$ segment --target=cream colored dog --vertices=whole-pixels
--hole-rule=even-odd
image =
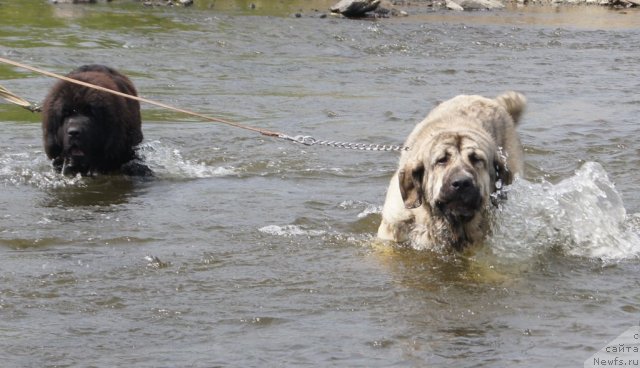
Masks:
[[[515,127],[526,104],[525,96],[515,92],[508,92],[494,99],[478,96],[460,95],[437,106],[411,133],[404,144],[411,149],[402,153],[398,169],[391,180],[382,212],[382,220],[378,232],[378,238],[400,242],[410,241],[415,249],[433,249],[451,247],[460,250],[483,239],[488,227],[487,213],[494,193],[504,185],[510,184],[516,175],[521,175],[523,170],[523,150]]]

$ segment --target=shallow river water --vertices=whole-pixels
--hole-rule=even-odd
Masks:
[[[398,144],[437,102],[465,92],[493,96],[511,88],[527,95],[530,104],[519,129],[526,151],[526,176],[509,187],[509,200],[494,212],[493,233],[482,248],[460,255],[412,251],[374,241],[385,191],[398,159],[396,152],[366,152],[296,144],[216,124],[143,104],[144,156],[158,176],[148,182],[118,177],[64,178],[54,173],[42,150],[39,116],[7,103],[0,104],[0,356],[2,367],[248,367],[285,366],[398,367],[580,367],[609,342],[640,321],[640,199],[636,193],[640,175],[640,29],[640,12],[586,7],[564,8],[536,7],[461,14],[415,7],[409,17],[370,21],[318,17],[331,2],[256,1],[254,10],[244,1],[200,1],[194,8],[148,8],[126,1],[94,5],[51,5],[43,0],[0,1],[0,56],[62,74],[86,63],[106,63],[130,75],[142,96],[194,111],[284,133],[346,142]],[[54,79],[0,64],[0,84],[30,100],[41,101]]]

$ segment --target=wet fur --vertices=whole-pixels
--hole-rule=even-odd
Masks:
[[[144,139],[141,128],[140,105],[137,101],[60,80],[50,90],[43,104],[43,117],[42,126],[45,152],[52,162],[55,169],[67,175],[74,175],[78,173],[84,175],[118,173],[133,175],[150,175],[151,171],[145,166],[137,162],[135,147]],[[68,77],[132,95],[138,95],[134,85],[126,76],[111,68],[101,65],[85,65],[71,72]],[[72,126],[76,128],[72,135]]]
[[[525,97],[515,92],[509,92],[494,99],[477,96],[460,95],[439,105],[412,131],[404,144],[411,149],[402,153],[398,168],[389,185],[382,213],[382,220],[378,232],[378,238],[399,242],[409,241],[417,249],[452,248],[460,250],[483,239],[487,230],[487,212],[491,202],[491,195],[497,191],[496,186],[510,184],[516,175],[521,175],[523,168],[523,150],[515,127],[526,105]]]

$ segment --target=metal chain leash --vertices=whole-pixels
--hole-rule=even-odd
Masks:
[[[281,134],[277,137],[308,146],[320,145],[321,146],[326,146],[336,148],[356,150],[367,151],[406,151],[411,148],[401,145],[388,145],[376,144],[356,143],[322,140],[318,140],[310,136],[304,136],[300,135],[293,137]]]

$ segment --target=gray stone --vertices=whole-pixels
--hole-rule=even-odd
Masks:
[[[458,11],[462,11],[465,9],[457,3],[452,0],[446,0],[445,3],[447,9]]]
[[[505,7],[503,3],[497,0],[446,0],[446,4],[447,8],[455,10],[486,10],[501,9]]]
[[[338,13],[343,15],[347,17],[360,17],[365,15],[365,13],[376,10],[381,0],[342,0],[331,7],[330,11],[334,13]]]

